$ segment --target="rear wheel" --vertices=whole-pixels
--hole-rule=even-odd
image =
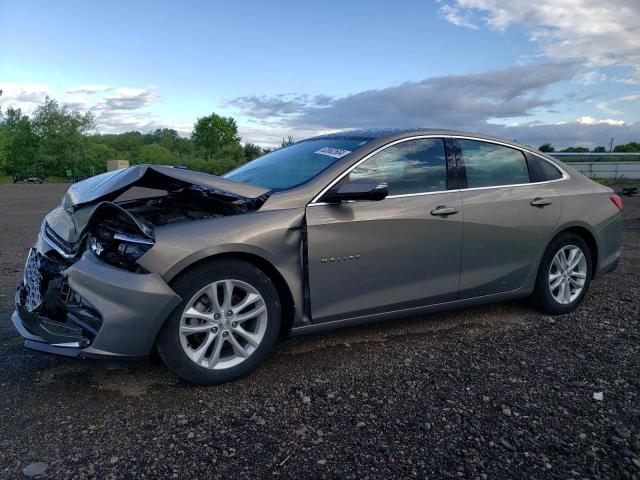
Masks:
[[[277,291],[268,277],[258,268],[246,262],[235,260],[222,260],[198,267],[186,273],[175,284],[175,290],[183,299],[164,324],[158,339],[158,350],[163,360],[174,373],[191,382],[202,384],[216,384],[236,379],[249,373],[263,362],[277,340],[281,321],[281,307]]]
[[[592,262],[591,255],[588,245],[580,236],[570,233],[563,233],[553,240],[543,255],[539,269],[533,299],[537,307],[544,312],[553,315],[565,314],[574,310],[586,295],[592,274]]]

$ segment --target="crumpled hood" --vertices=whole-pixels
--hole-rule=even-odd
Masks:
[[[98,175],[72,185],[66,193],[62,204],[65,209],[73,210],[86,205],[102,201],[112,201],[125,191],[133,186],[172,191],[190,187],[209,189],[215,193],[242,201],[263,204],[271,190],[243,183],[227,180],[214,175],[166,166],[152,165],[143,164]]]

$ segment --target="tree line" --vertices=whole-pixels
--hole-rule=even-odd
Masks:
[[[107,160],[128,160],[132,165],[146,163],[180,166],[215,174],[221,174],[271,151],[251,143],[241,143],[236,122],[232,117],[223,117],[214,113],[197,119],[190,138],[181,137],[175,129],[160,128],[148,133],[134,131],[117,134],[92,133],[95,129],[95,116],[90,112],[84,113],[60,104],[56,100],[48,98],[29,116],[16,108],[8,108],[5,113],[0,110],[0,175],[18,179],[32,176],[49,177],[82,177],[106,172]],[[283,146],[294,142],[290,137],[282,142]]]
[[[8,108],[6,112],[0,111],[0,176],[9,176],[18,179],[31,176],[48,177],[82,177],[106,172],[107,160],[128,160],[132,165],[144,163],[182,166],[191,169],[220,175],[270,151],[252,143],[241,144],[236,121],[231,117],[223,117],[214,113],[197,119],[190,137],[181,137],[174,129],[160,128],[148,133],[134,131],[117,134],[106,134],[94,133],[96,125],[94,115],[90,112],[82,113],[47,97],[43,104],[38,106],[30,117],[17,108]],[[640,144],[636,142],[614,147],[613,152],[640,152]],[[590,151],[582,147],[572,147],[560,151],[579,153]],[[538,147],[543,152],[555,152],[554,147],[548,143]],[[598,145],[592,152],[605,153],[610,150]],[[283,146],[293,143],[293,139],[289,137],[281,142]]]
[[[558,153],[608,153],[612,152],[617,153],[640,153],[640,142],[631,142],[629,143],[620,145],[612,146],[608,148],[604,146],[597,146],[590,150],[585,147],[569,147],[558,151]],[[550,143],[545,143],[538,148],[538,151],[552,153],[557,151]]]

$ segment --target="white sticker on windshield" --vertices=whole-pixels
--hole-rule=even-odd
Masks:
[[[352,151],[335,148],[327,147],[325,147],[313,152],[317,154],[325,155],[336,158],[341,158],[351,153],[351,152]]]

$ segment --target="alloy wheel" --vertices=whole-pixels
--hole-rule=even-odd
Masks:
[[[572,303],[581,293],[585,284],[587,272],[587,262],[583,251],[578,247],[574,245],[565,245],[555,255],[549,269],[548,282],[551,293],[556,302],[566,305]]]
[[[187,304],[181,316],[179,330],[180,340],[183,350],[192,361],[201,367],[219,370],[233,367],[243,362],[257,349],[264,337],[267,328],[268,316],[266,305],[262,295],[251,285],[240,280],[226,279],[209,284],[196,293]]]

